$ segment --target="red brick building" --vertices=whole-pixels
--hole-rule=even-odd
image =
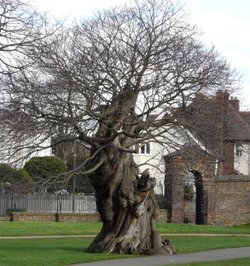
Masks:
[[[241,224],[250,222],[250,112],[241,112],[239,99],[230,97],[228,93],[219,91],[216,96],[209,98],[199,94],[189,107],[190,111],[188,115],[185,119],[192,119],[195,123],[195,129],[194,134],[199,137],[204,145],[195,144],[184,150],[170,154],[165,157],[166,163],[166,199],[169,216],[169,221],[176,222],[185,222],[183,221],[195,222],[199,224]],[[193,179],[190,184],[194,185],[193,205],[185,199],[184,200],[187,186],[187,178]]]

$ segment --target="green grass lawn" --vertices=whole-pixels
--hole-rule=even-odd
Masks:
[[[176,248],[177,253],[186,253],[204,251],[216,249],[231,248],[250,246],[250,238],[248,237],[222,236],[224,237],[195,237],[185,236],[187,237],[181,236],[172,236],[167,239],[169,239],[173,242]]]
[[[79,238],[64,238],[60,239],[29,239],[7,240],[0,240],[0,265],[11,266],[18,265],[16,266],[37,265],[41,266],[45,265],[54,266],[59,265],[61,266],[70,264],[87,262],[108,259],[130,257],[123,255],[99,254],[91,254],[84,251],[93,239]],[[250,244],[249,238],[243,237],[181,237],[170,237],[177,249],[177,253],[185,253],[229,247],[234,247],[249,246]],[[241,265],[247,265],[246,263]]]
[[[101,227],[101,223],[93,222],[92,223],[88,222],[77,223],[59,222],[0,222],[0,236],[16,236],[49,235],[95,235],[100,231]]]
[[[101,227],[101,223],[93,222],[73,223],[61,222],[55,223],[57,222],[0,222],[0,236],[21,236],[28,235],[26,236],[39,235],[95,235],[100,231]],[[182,233],[215,233],[238,234],[250,234],[250,224],[246,225],[238,226],[211,226],[205,225],[183,224],[159,223],[157,226],[159,231],[161,234]]]
[[[51,266],[55,265],[59,266],[114,258],[129,257],[127,256],[104,254],[91,254],[84,251],[94,238],[61,238],[59,239],[24,239],[0,240],[0,265],[11,266],[16,265],[20,266],[45,265]],[[101,223],[70,223],[58,222],[45,223],[35,222],[31,223],[15,222],[0,222],[0,236],[16,236],[49,235],[95,235],[101,228]],[[168,238],[176,245],[177,253],[185,253],[215,249],[235,247],[250,246],[250,237],[228,236],[222,236],[218,237],[210,236],[203,237],[183,236],[169,236]],[[217,233],[240,234],[250,234],[250,225],[225,227],[205,226],[186,224],[158,224],[158,228],[161,234],[180,233]],[[245,259],[244,264],[208,264],[211,265],[250,265],[246,263],[247,259]]]
[[[161,234],[178,233],[198,233],[217,234],[250,234],[250,224],[234,226],[218,226],[206,225],[186,224],[165,223],[160,223],[156,225]]]
[[[83,251],[90,243],[93,239],[80,239],[42,239],[8,240],[0,240],[0,265],[9,266],[30,266],[37,265],[41,266],[45,265],[52,266],[60,265],[61,266],[70,264],[87,262],[99,260],[110,259],[115,258],[128,257],[128,255],[126,256],[107,254],[91,254]]]
[[[188,263],[182,264],[175,264],[175,266],[245,266],[250,265],[250,257],[248,258],[233,259],[229,260],[216,261],[204,262]]]

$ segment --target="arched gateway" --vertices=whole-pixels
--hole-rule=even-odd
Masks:
[[[178,222],[176,223],[190,222],[198,224],[205,224],[212,223],[214,218],[215,200],[213,193],[215,182],[215,176],[216,162],[214,158],[205,152],[196,147],[191,148],[187,154],[178,155],[177,153],[165,157],[166,167],[166,177],[165,182],[166,198],[168,214],[168,218],[170,222]]]

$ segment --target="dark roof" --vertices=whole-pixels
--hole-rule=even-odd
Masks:
[[[214,96],[210,97],[206,97],[200,94],[192,102],[182,114],[180,109],[176,114],[177,119],[181,119],[189,125],[191,125],[191,129],[198,139],[200,139],[208,149],[220,153],[223,147],[222,142],[225,141],[250,141],[250,112],[241,112],[239,109],[240,103],[238,99],[234,97],[229,98],[229,94],[226,92],[219,92]]]
[[[228,133],[227,137],[229,140],[244,141],[250,141],[250,112],[241,112],[230,105],[230,101],[229,103],[229,110],[228,129]]]
[[[250,124],[250,112],[248,111],[241,112],[243,111],[240,112],[241,115],[244,119],[246,121]]]

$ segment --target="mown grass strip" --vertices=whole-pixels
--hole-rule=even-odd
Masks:
[[[95,235],[100,231],[101,227],[101,223],[93,222],[74,223],[60,222],[0,222],[0,236],[21,236],[44,235]],[[161,234],[188,233],[228,234],[250,234],[250,224],[246,225],[238,226],[213,226],[205,225],[183,224],[159,223],[157,226],[159,231]]]
[[[89,245],[93,239],[66,239],[36,239],[14,240],[0,240],[0,265],[9,266],[46,266],[60,266],[78,263],[117,258],[123,258],[130,257],[127,255],[101,254],[93,254],[85,252],[84,251]]]
[[[191,263],[179,264],[175,264],[175,266],[245,266],[250,265],[250,257],[248,258],[242,258],[227,260],[218,261],[200,262]]]
[[[102,254],[93,254],[84,252],[93,239],[89,238],[62,238],[58,239],[30,239],[8,240],[0,240],[0,265],[9,266],[43,266],[47,265],[52,266],[62,266],[72,264],[117,258],[126,258],[132,256],[126,255]],[[176,248],[178,253],[185,253],[209,250],[223,248],[233,248],[245,246],[250,246],[249,238],[241,237],[170,237]],[[249,264],[241,264],[245,266]]]

